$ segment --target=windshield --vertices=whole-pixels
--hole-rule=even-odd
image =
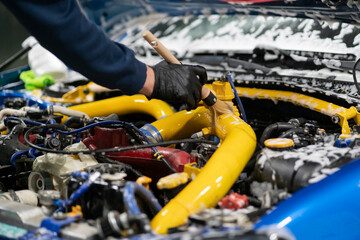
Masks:
[[[360,53],[359,42],[359,29],[355,26],[347,23],[318,21],[311,19],[305,19],[288,17],[241,15],[211,15],[167,17],[163,15],[155,15],[150,19],[144,18],[130,25],[125,29],[115,25],[109,32],[112,37],[133,48],[138,57],[148,64],[155,64],[160,58],[141,36],[143,30],[150,29],[171,52],[184,63],[202,64],[206,66],[210,78],[219,79],[228,71],[234,73],[234,80],[239,84],[249,82],[275,82],[293,86],[311,91],[318,91],[328,95],[333,93],[335,97],[344,99],[348,102],[357,102],[358,93],[353,83],[352,68]]]

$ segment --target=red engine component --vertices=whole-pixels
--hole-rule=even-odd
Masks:
[[[83,138],[83,143],[89,148],[93,150],[98,149],[103,149],[108,148],[119,147],[130,146],[128,138],[126,134],[126,130],[122,129],[103,128],[101,127],[94,127],[91,136],[84,139]]]
[[[243,208],[249,205],[247,196],[245,195],[240,195],[236,193],[232,193],[229,195],[224,197],[218,204],[221,208],[223,208],[235,210],[242,208]]]
[[[154,156],[154,151],[150,148],[145,148],[143,149],[131,150],[127,151],[110,153],[105,154],[111,159],[122,162],[130,165],[145,175],[150,177],[155,180],[172,173],[163,161],[159,160]],[[95,127],[93,135],[84,139],[83,141],[85,145],[91,149],[101,149],[117,147],[129,146],[129,140],[126,134],[126,130]],[[184,170],[184,165],[196,161],[196,157],[180,150],[171,148],[157,147],[159,151],[165,158],[176,170],[180,172]]]

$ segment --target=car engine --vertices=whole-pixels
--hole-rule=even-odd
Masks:
[[[220,47],[208,48],[213,42],[199,33],[201,27],[209,25],[216,28],[210,35],[215,39],[220,36],[229,35],[246,38],[261,33],[251,24],[264,23],[263,35],[282,35],[269,27],[270,23],[280,28],[284,25],[312,27],[320,32],[332,27],[314,20],[293,20],[283,17],[269,17],[267,23],[262,16],[242,16],[244,33],[231,28],[238,23],[238,16],[209,15],[208,16],[156,17],[127,25],[127,29],[113,27],[109,32],[117,38],[126,35],[124,42],[133,49],[138,58],[149,63],[161,61],[158,55],[140,39],[141,30],[150,29],[164,42],[175,39],[170,48],[182,63],[205,65],[210,80],[205,84],[219,99],[233,106],[235,112],[219,115],[203,105],[189,112],[180,104],[147,98],[141,95],[127,96],[117,91],[108,92],[96,91],[88,81],[59,85],[57,91],[47,85],[39,97],[12,90],[0,91],[0,191],[0,238],[9,239],[237,239],[249,240],[276,239],[339,239],[345,232],[356,240],[359,219],[357,213],[359,206],[356,202],[359,183],[360,132],[359,93],[352,81],[351,63],[356,73],[356,55],[348,52],[295,50],[253,43],[251,50],[237,51]],[[354,43],[358,28],[347,26]],[[176,45],[187,46],[191,41],[197,43],[181,52]],[[187,33],[192,33],[190,40],[184,37]]]

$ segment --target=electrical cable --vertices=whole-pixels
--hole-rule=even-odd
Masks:
[[[74,130],[75,131],[66,132],[59,130],[55,130],[58,132],[62,134],[69,135],[76,134],[93,127],[101,125],[114,125],[119,124],[117,125],[125,126],[129,128],[142,136],[148,144],[151,143],[147,136],[133,124],[121,121],[103,121],[97,123],[91,124],[81,128]],[[163,156],[156,148],[154,145],[152,148],[154,152],[154,156],[158,159],[164,162],[172,172],[176,173],[177,172],[174,168]]]
[[[240,110],[244,121],[247,123],[247,119],[246,117],[245,110],[239,97],[234,84],[230,73],[227,73],[227,75],[230,85],[235,96],[236,101],[238,105],[239,110]]]
[[[352,71],[353,75],[353,79],[355,84],[355,86],[357,89],[359,96],[360,94],[360,87],[357,80],[356,74],[356,70],[358,63],[359,65],[360,59],[360,57],[355,63],[353,67],[353,73]]]
[[[68,132],[63,131],[69,129],[65,126],[62,128],[65,130],[56,129],[55,127],[55,131],[61,134],[67,135],[71,135],[79,133],[88,129],[92,128],[96,126],[105,125],[119,125],[123,127],[126,126],[131,128],[132,129],[138,131],[136,132],[140,132],[140,130],[136,127],[133,124],[121,121],[101,121],[103,122],[99,122],[88,125],[72,131],[66,131]]]
[[[201,139],[193,139],[177,140],[160,143],[151,143],[144,133],[140,131],[137,127],[131,124],[120,121],[106,121],[89,125],[80,129],[74,131],[68,132],[64,132],[67,128],[67,126],[50,124],[46,125],[35,126],[29,129],[24,135],[24,139],[26,143],[31,147],[43,152],[61,154],[102,154],[110,152],[117,152],[130,150],[134,150],[144,148],[152,148],[155,153],[154,156],[158,159],[164,162],[171,171],[177,173],[176,169],[170,164],[156,148],[156,146],[167,146],[172,144],[176,144],[190,142],[211,144],[218,145],[212,141],[205,140]],[[145,145],[136,145],[125,147],[119,148],[101,149],[97,150],[69,151],[50,149],[38,146],[30,142],[29,137],[30,133],[36,130],[40,130],[44,128],[53,128],[53,131],[62,132],[60,133],[68,134],[70,133],[75,134],[95,126],[102,125],[106,124],[123,124],[138,132],[148,143]]]
[[[105,121],[103,122],[99,122],[88,125],[75,130],[66,132],[58,129],[53,129],[57,132],[61,134],[67,135],[71,135],[76,134],[99,125],[115,125],[115,124],[123,126],[124,124],[125,126],[124,122],[118,121]],[[65,127],[65,130],[67,130],[67,127]]]
[[[108,125],[113,124],[111,125],[117,124],[122,126],[123,127],[127,127],[127,129],[136,129],[137,133],[141,131],[133,125],[132,124],[120,121],[105,121],[92,124],[86,126],[75,130],[73,131],[67,132],[60,130],[61,129],[54,126],[61,126],[59,125],[55,125],[56,123],[57,122],[53,119],[49,119],[46,124],[39,122],[27,119],[24,119],[16,117],[6,117],[4,121],[5,125],[7,125],[7,121],[10,120],[21,121],[25,123],[30,125],[41,126],[49,126],[48,122],[49,123],[51,124],[51,128],[55,128],[55,131],[61,134],[67,135],[71,135],[76,134],[99,125]],[[60,128],[64,129],[62,130],[68,130],[67,126],[64,126]]]
[[[105,125],[119,125],[124,128],[128,130],[129,130],[130,135],[133,137],[140,143],[142,142],[136,134],[133,133],[135,132],[139,134],[149,143],[150,143],[150,141],[145,134],[143,134],[141,130],[139,130],[136,126],[131,123],[129,123],[121,121],[110,120],[108,121],[104,121],[91,124],[75,130],[69,132],[65,132],[61,130],[54,130],[57,132],[61,134],[67,135],[71,135],[79,133],[88,129],[92,128],[96,126]],[[152,149],[156,152],[158,151],[156,149]],[[67,126],[65,126],[66,131],[67,130]]]
[[[102,122],[94,123],[78,129],[67,132],[64,131],[68,129],[66,126],[62,125],[49,124],[47,125],[36,126],[30,129],[25,133],[24,137],[27,144],[41,151],[62,154],[67,154],[66,151],[58,151],[54,150],[50,151],[46,148],[42,148],[31,143],[28,137],[30,132],[34,131],[36,129],[49,128],[53,128],[53,131],[66,135],[70,135],[77,134],[88,129],[101,125],[119,125],[123,127],[129,128],[137,133],[149,144],[145,145],[152,148],[154,152],[154,156],[159,160],[163,161],[168,167],[172,172],[177,173],[176,169],[170,164],[156,148],[157,145],[148,145],[152,143],[151,142],[144,133],[133,124],[121,121],[104,121]],[[73,154],[80,154],[78,153],[87,154],[94,154],[94,152],[87,153],[87,151],[80,151],[77,153],[70,153]],[[118,152],[117,148],[112,149],[114,150],[110,150],[110,152]],[[106,152],[109,150],[101,151],[102,152]]]
[[[22,121],[27,124],[32,125],[33,125],[37,126],[44,125],[43,123],[27,119],[24,119],[16,117],[13,117],[9,116],[11,117],[7,117],[4,119],[4,123],[7,127],[8,123],[9,120]]]
[[[67,126],[64,126],[52,124],[46,124],[46,125],[42,123],[30,120],[17,118],[15,117],[9,117],[6,119],[11,120],[13,120],[22,121],[28,124],[32,125],[41,126],[45,129],[46,128],[52,128],[57,132],[61,134],[68,135],[76,134],[99,125],[120,125],[125,128],[132,131],[128,131],[131,133],[134,131],[143,137],[147,143],[151,143],[150,141],[145,134],[134,125],[130,123],[128,123],[121,121],[107,121],[99,122],[92,124],[86,126],[69,132],[61,131],[63,130],[67,130]],[[163,156],[156,148],[155,146],[150,147],[152,148],[154,152],[154,156],[158,159],[164,162],[173,173],[177,172],[173,167]],[[136,134],[130,134],[139,142],[141,142],[137,136],[136,135]],[[43,147],[42,150],[39,148],[37,149],[41,151],[45,151]],[[29,140],[28,142],[26,143],[31,144]],[[60,126],[62,127],[57,127]],[[32,145],[35,146],[37,145]]]
[[[28,152],[29,157],[36,159],[35,153],[35,149],[33,148],[31,148]]]
[[[71,135],[76,134],[99,125],[119,125],[122,127],[126,128],[127,130],[131,130],[130,133],[133,131],[139,134],[144,138],[146,142],[150,143],[150,141],[145,134],[143,134],[141,130],[139,130],[136,126],[131,123],[120,121],[108,120],[110,121],[104,121],[91,124],[75,130],[69,132],[65,132],[60,130],[54,130],[57,132],[61,134],[67,135]],[[138,142],[142,142],[141,141],[137,136],[132,134],[132,136],[138,140]],[[156,152],[158,151],[156,149],[152,149]]]
[[[28,156],[35,159],[38,158],[36,157],[42,155],[42,153],[34,151],[37,149],[31,148],[28,152]]]
[[[65,154],[70,155],[75,154],[73,155],[80,154],[93,154],[91,155],[99,154],[115,152],[120,152],[124,151],[141,149],[146,148],[150,148],[158,146],[166,146],[175,144],[186,143],[203,143],[208,144],[215,145],[219,144],[212,141],[201,139],[189,139],[175,140],[157,143],[152,143],[144,145],[134,145],[132,146],[103,149],[91,150],[83,150],[71,151],[57,150],[41,147],[34,144],[30,142],[29,137],[30,133],[45,126],[37,126],[30,128],[24,135],[24,139],[26,143],[27,144],[31,147],[43,152],[59,154]]]
[[[28,152],[28,150],[21,150],[23,151],[18,151],[13,154],[10,159],[10,161],[11,165],[15,168],[16,167],[15,163],[15,159],[24,154],[27,154]]]
[[[55,119],[51,118],[49,118],[46,122],[46,124],[56,124],[56,123]],[[45,128],[42,130],[42,133],[46,135],[48,130],[49,129]],[[51,136],[51,137],[55,138],[53,137],[56,137],[56,133],[52,133]]]

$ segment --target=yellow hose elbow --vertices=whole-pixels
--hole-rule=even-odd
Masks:
[[[212,121],[212,117],[210,112],[207,108],[203,107],[198,107],[197,109],[190,111],[181,111],[167,117],[154,122],[151,125],[156,129],[161,136],[163,141],[173,140],[177,139],[181,139],[189,137],[194,133],[202,130],[203,128],[211,126]]]
[[[141,95],[135,95],[131,96],[123,96],[106,99],[93,102],[89,103],[82,104],[69,107],[69,109],[80,111],[86,113],[89,117],[102,116],[107,116],[115,112],[118,115],[122,115],[139,113],[146,114],[152,116],[156,119],[159,119],[167,115],[171,115],[175,112],[171,108],[166,102],[156,99],[148,100],[145,96]]]
[[[206,208],[214,207],[221,198],[227,193],[242,171],[255,150],[256,144],[256,137],[252,128],[238,117],[231,114],[227,114],[219,116],[215,128],[215,134],[222,140],[222,144],[217,150],[194,180],[162,209],[151,221],[151,225],[154,231],[161,234],[167,233],[167,228],[175,227],[185,223],[189,215],[200,211]],[[199,108],[191,113],[195,116],[200,115],[202,120],[208,114],[204,108]],[[168,125],[176,126],[175,122],[169,123],[169,117],[158,121],[153,124],[160,128],[159,122],[167,122]],[[172,117],[180,121],[184,120],[183,113],[175,113]],[[195,121],[198,124],[193,124],[195,132],[203,123]],[[170,137],[175,137],[175,135],[166,135],[167,128],[162,130],[168,141]],[[186,124],[195,120],[187,119]]]

